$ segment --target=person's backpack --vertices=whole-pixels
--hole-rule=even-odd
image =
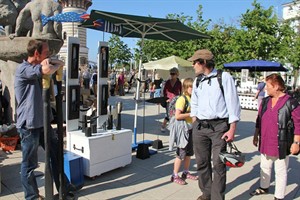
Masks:
[[[97,73],[93,73],[92,78],[94,84],[97,83]]]
[[[217,74],[213,76],[207,77],[206,76],[203,80],[203,74],[198,75],[196,81],[196,87],[197,89],[201,81],[202,82],[206,80],[210,80],[209,81],[213,78],[217,78],[218,80],[219,85],[222,93],[224,97],[224,89],[222,83],[222,75],[223,71],[220,69],[218,69],[217,72]]]
[[[115,73],[111,73],[110,76],[110,82],[111,80],[110,84],[112,85],[115,85],[116,83],[116,74]]]
[[[174,97],[173,97],[169,104],[168,110],[169,118],[173,117],[174,116],[175,116],[176,109],[175,105],[176,107],[176,102],[179,97],[182,96],[183,96],[185,100],[185,104],[183,112],[184,114],[187,110],[188,106],[188,100],[186,96],[184,95],[178,95]]]

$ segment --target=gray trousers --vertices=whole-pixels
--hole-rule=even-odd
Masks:
[[[223,139],[221,139],[222,135],[227,131],[229,127],[227,121],[228,120],[208,120],[202,121],[198,120],[193,123],[193,143],[198,173],[199,177],[198,184],[200,189],[205,197],[209,198],[212,200],[221,200],[225,199],[226,179],[226,165],[220,160],[219,155],[220,152],[226,150],[226,141]],[[211,159],[213,162],[213,167],[211,164]]]

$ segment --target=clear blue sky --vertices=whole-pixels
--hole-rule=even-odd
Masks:
[[[183,13],[186,15],[193,16],[196,20],[196,11],[200,3],[204,7],[202,8],[204,21],[210,19],[216,23],[221,20],[223,20],[228,24],[235,24],[239,17],[248,9],[252,9],[252,5],[253,0],[93,0],[93,5],[89,8],[88,12],[89,14],[91,9],[98,10],[127,14],[157,17],[165,18],[167,14],[178,14]],[[88,29],[87,34],[87,46],[89,49],[89,60],[96,61],[97,57],[97,51],[98,41],[108,41],[110,37],[110,34],[99,31]],[[280,18],[282,15],[282,3],[292,2],[292,0],[257,0],[264,8],[268,8],[273,5]],[[134,48],[138,39],[134,38],[121,38],[130,48]]]

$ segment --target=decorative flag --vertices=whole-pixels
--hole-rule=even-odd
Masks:
[[[90,19],[90,15],[86,13],[82,15],[79,17],[83,19],[86,20]]]
[[[116,25],[108,21],[102,19],[98,19],[94,21],[93,22],[93,26],[97,29],[101,31],[112,33],[115,33],[122,34],[122,25]]]

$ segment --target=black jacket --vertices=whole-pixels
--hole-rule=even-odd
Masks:
[[[293,142],[294,136],[294,125],[292,117],[292,111],[299,105],[296,99],[290,97],[287,101],[283,106],[283,107],[279,109],[278,114],[278,143],[279,159],[283,159],[288,155],[290,154],[290,148]],[[268,101],[272,98],[268,97],[265,97],[262,101],[262,108],[261,112],[258,116],[256,122],[256,128],[260,129],[261,125],[261,119],[267,108]],[[260,131],[259,129],[259,133],[260,135]],[[260,150],[260,145],[259,148]]]

